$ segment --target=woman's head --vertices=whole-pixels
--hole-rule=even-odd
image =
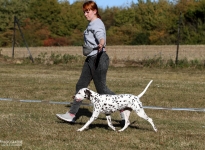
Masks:
[[[93,1],[88,1],[84,3],[83,6],[83,10],[85,17],[86,15],[87,20],[91,21],[95,19],[96,18],[100,18],[101,20],[101,16],[99,15],[98,8],[97,4]]]

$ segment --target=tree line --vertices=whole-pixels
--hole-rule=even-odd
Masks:
[[[160,0],[156,1],[146,0],[139,0],[135,3],[133,2],[125,6],[119,7],[113,7],[99,8],[102,19],[105,24],[107,32],[107,45],[165,45],[176,44],[178,37],[178,32],[180,28],[180,44],[205,44],[205,0]],[[83,33],[88,23],[84,16],[82,9],[83,1],[76,1],[72,4],[67,0],[0,0],[0,47],[7,47],[12,45],[14,30],[14,15],[18,18],[20,27],[29,46],[53,46],[82,45],[83,41]],[[24,46],[24,43],[21,37],[18,26],[16,26],[16,46]]]

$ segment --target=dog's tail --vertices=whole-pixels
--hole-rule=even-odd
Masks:
[[[146,87],[142,93],[138,95],[139,98],[143,96],[146,91],[152,82],[154,80],[151,80]]]

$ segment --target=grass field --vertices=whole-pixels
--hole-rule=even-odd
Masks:
[[[145,149],[167,149],[171,150],[182,149],[190,150],[194,149],[201,150],[205,148],[205,112],[200,112],[180,111],[160,110],[144,109],[148,116],[152,118],[159,131],[155,133],[150,124],[146,121],[140,118],[132,111],[130,118],[131,124],[123,133],[114,132],[108,127],[105,116],[101,114],[98,119],[91,124],[88,130],[81,132],[75,131],[84,125],[90,117],[92,113],[92,107],[82,105],[78,115],[79,117],[75,124],[68,124],[57,119],[55,113],[64,113],[68,110],[70,106],[65,105],[41,103],[28,103],[18,102],[0,101],[0,149],[34,149],[42,150],[49,149],[54,150],[58,149],[95,150],[107,149],[120,150]],[[128,66],[124,67],[115,67],[111,65],[108,72],[107,79],[107,83],[110,89],[116,93],[129,93],[139,95],[151,79],[153,82],[141,100],[144,106],[152,106],[188,108],[205,108],[205,96],[204,92],[205,88],[205,70],[185,68],[166,69]],[[19,100],[39,100],[65,102],[72,102],[72,97],[75,92],[75,85],[79,77],[81,70],[82,62],[76,64],[58,65],[30,64],[18,64],[2,61],[0,64],[0,98],[9,98]],[[121,128],[118,122],[120,119],[119,112],[112,113],[112,122],[117,129]],[[10,146],[5,143],[11,143],[16,141],[22,142],[22,146]],[[92,81],[89,88],[95,91]],[[86,99],[83,103],[90,103]]]

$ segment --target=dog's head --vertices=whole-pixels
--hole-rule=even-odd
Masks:
[[[84,88],[80,89],[76,95],[75,94],[74,98],[76,101],[81,101],[86,98],[89,99],[90,99],[91,91],[87,88]]]

